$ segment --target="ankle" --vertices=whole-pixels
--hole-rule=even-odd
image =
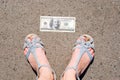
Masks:
[[[53,75],[51,70],[47,67],[42,67],[39,72],[41,74],[39,75],[41,79],[44,79],[47,80],[45,79],[49,80],[53,80]]]
[[[65,72],[62,80],[76,80],[76,76],[74,75],[76,75],[76,71],[72,69],[70,69]]]

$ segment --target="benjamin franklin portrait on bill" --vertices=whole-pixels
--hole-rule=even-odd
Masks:
[[[51,19],[50,24],[49,24],[51,29],[56,29],[54,30],[59,29],[60,25],[60,21],[57,19]]]

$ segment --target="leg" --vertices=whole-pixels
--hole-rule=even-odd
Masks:
[[[40,80],[46,80],[46,79],[49,80],[53,80],[53,75],[50,69],[46,67],[41,67],[41,70],[40,68],[38,72],[40,75],[38,76],[41,76],[37,79]],[[45,54],[44,50],[40,48],[37,48],[36,51],[36,53],[38,57],[40,63],[42,64],[49,65],[49,63]],[[30,64],[37,73],[38,66],[32,54],[31,53],[28,59],[28,60]],[[24,51],[24,54],[26,54],[28,50],[27,47]],[[45,78],[45,79],[44,79],[44,78]]]
[[[35,57],[32,52],[32,50],[29,55],[28,59],[27,59],[33,69],[37,72],[38,80],[55,80],[53,78],[53,74],[51,70],[49,69],[51,68],[46,67],[42,66],[44,67],[40,67],[40,69],[38,69],[39,67],[37,62],[36,61]],[[36,48],[35,49],[35,53],[36,51],[35,55],[37,56],[37,61],[41,64],[46,65],[50,67],[50,65],[46,56],[45,53],[44,49],[40,47]],[[27,38],[29,41],[33,41],[31,40],[33,39],[35,35],[33,34],[31,34],[27,36]],[[24,49],[24,55],[26,56],[29,49],[30,48],[26,47]],[[34,44],[37,45],[38,45],[38,43]]]
[[[77,66],[77,70],[79,74],[80,75],[81,75],[90,63],[91,61],[87,53],[88,52],[84,52]],[[69,69],[64,72],[64,77],[63,75],[62,80],[76,80],[76,71],[73,67],[72,69]],[[75,65],[78,57],[80,54],[80,50],[82,49],[79,48],[75,48],[72,54],[72,57],[67,67],[71,67]],[[87,49],[91,52],[89,53],[93,53],[90,55],[94,56],[94,50],[91,48]],[[87,38],[84,38],[85,41],[87,41]],[[79,44],[77,45],[75,46],[77,46],[81,45]],[[78,40],[80,39],[79,37]]]

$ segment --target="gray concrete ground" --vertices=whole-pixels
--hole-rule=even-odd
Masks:
[[[35,75],[26,60],[23,54],[23,49],[22,49],[25,36],[30,33],[34,33],[39,35],[44,43],[45,43],[45,47],[47,52],[47,56],[49,60],[50,63],[55,70],[57,74],[57,80],[59,80],[59,76],[64,70],[70,59],[73,46],[74,43],[80,34],[85,34],[83,33],[89,34],[94,37],[95,43],[96,52],[95,55],[95,59],[92,65],[91,65],[83,79],[84,80],[120,80],[120,26],[120,0],[0,0],[0,80],[35,80]],[[74,33],[62,33],[44,32],[40,32],[39,29],[40,22],[39,17],[42,16],[69,16],[76,17],[76,32]]]

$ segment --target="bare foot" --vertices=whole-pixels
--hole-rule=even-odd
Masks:
[[[31,66],[36,72],[38,77],[38,80],[53,80],[53,74],[51,70],[50,69],[50,65],[46,56],[45,53],[44,49],[42,47],[44,46],[36,48],[35,47],[35,52],[36,52],[34,56],[31,50],[30,53],[28,57],[28,59],[27,59]],[[29,36],[28,34],[26,38],[28,42],[32,42],[32,40],[36,38],[39,39],[40,39],[37,35],[33,34],[29,34]],[[24,54],[26,57],[28,50],[32,47],[27,47],[27,45],[24,49]],[[40,66],[40,70],[38,64],[39,63],[43,65],[47,65],[49,67],[42,66],[41,68]],[[38,46],[42,44],[39,43],[37,43],[32,46],[36,45],[34,46],[38,45]],[[36,54],[37,57],[35,57]]]
[[[77,70],[79,74],[80,75],[81,75],[90,63],[91,61],[86,51],[82,56],[77,66]],[[63,80],[76,80],[76,74],[77,74],[75,69],[74,68],[66,70],[62,79]],[[80,50],[82,49],[78,48],[75,48],[72,54],[72,57],[67,67],[73,67],[75,65],[79,55],[80,55]],[[92,38],[88,36],[84,36],[81,38],[79,36],[78,40],[82,40],[80,39],[84,40],[86,42],[90,40]],[[88,50],[90,51],[92,57],[94,57],[94,52],[93,48],[89,48]],[[81,45],[79,44],[75,45],[79,47]]]

